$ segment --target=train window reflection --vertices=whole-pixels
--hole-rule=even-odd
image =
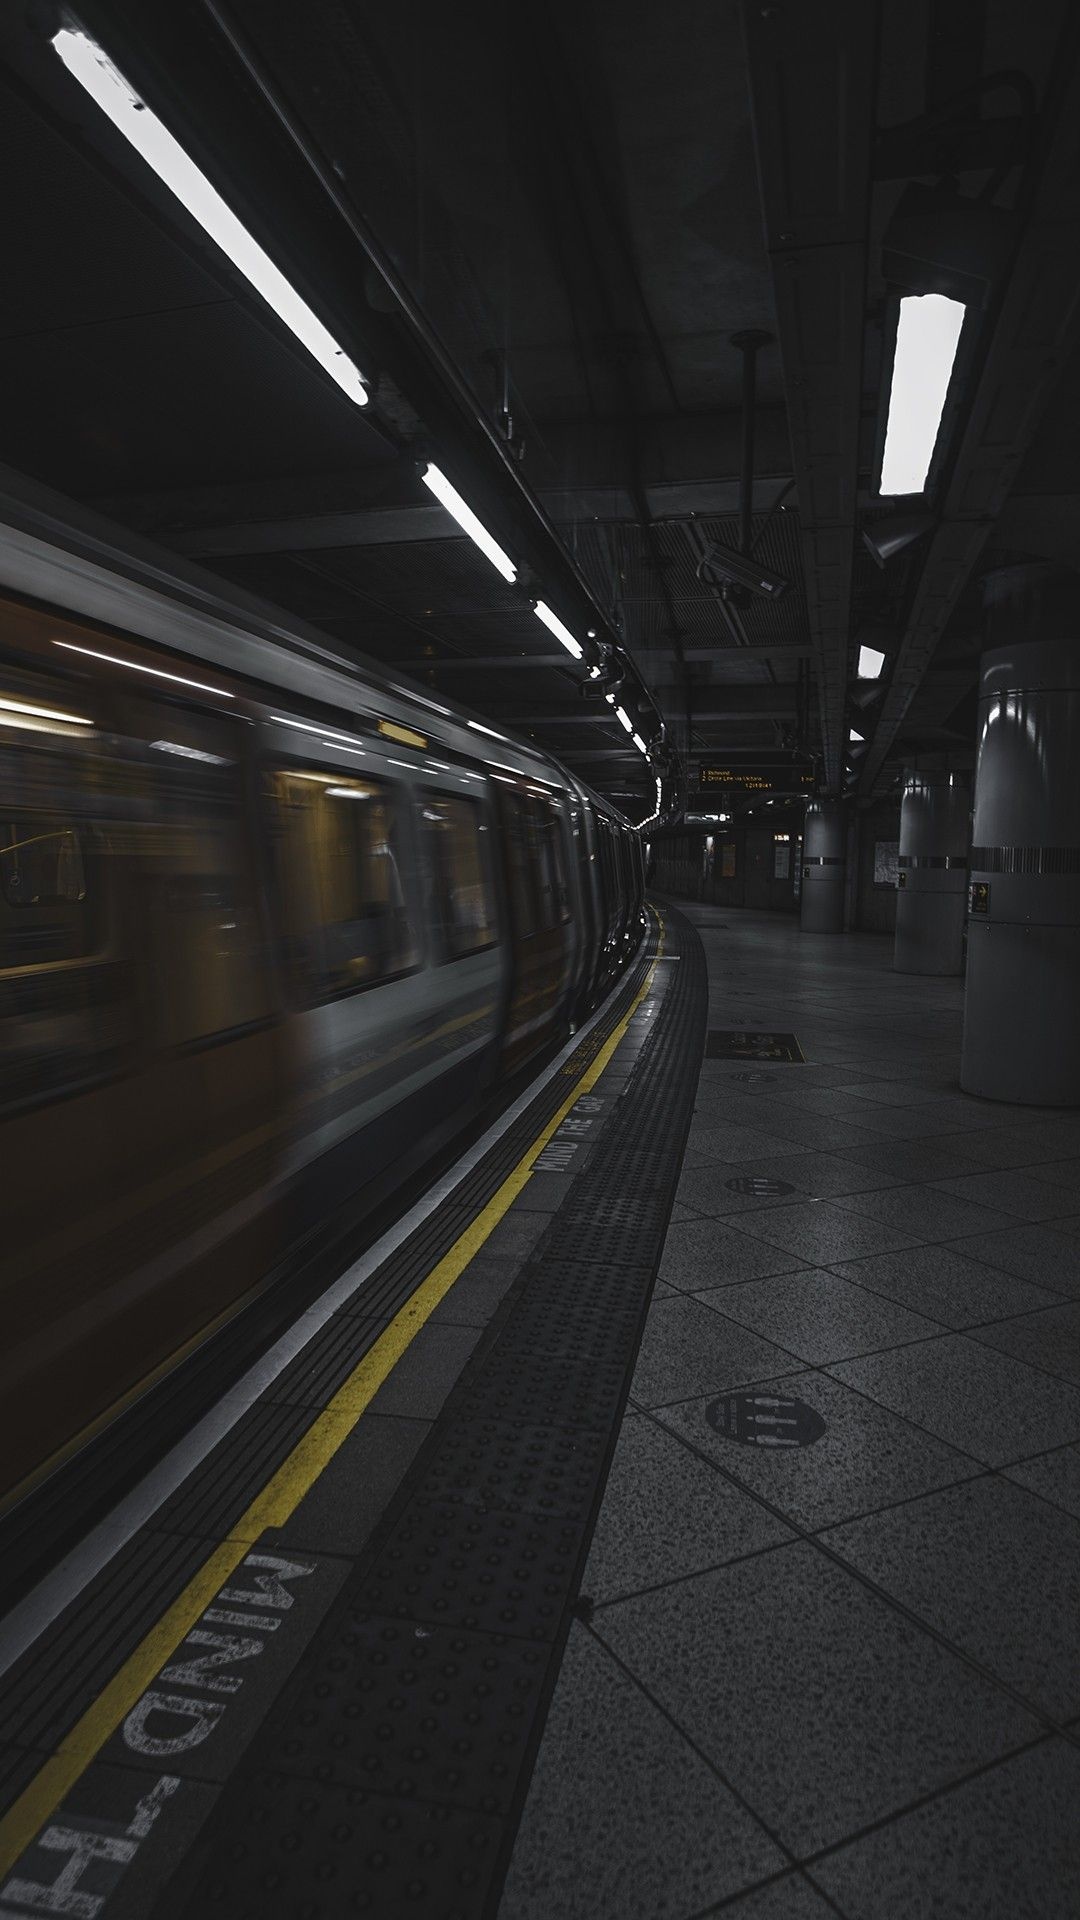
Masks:
[[[269,1014],[269,996],[252,886],[251,858],[244,815],[241,777],[235,754],[199,748],[148,762],[153,823],[142,830],[135,877],[145,899],[143,974],[149,1025],[154,1043],[167,1047],[190,1045],[250,1026]],[[233,745],[232,733],[200,716],[198,737],[216,747]]]
[[[433,880],[433,912],[441,957],[454,959],[492,945],[497,938],[490,880],[482,835],[481,807],[472,800],[428,793],[424,795],[423,818]]]
[[[537,798],[532,801],[537,859],[536,871],[540,897],[541,923],[546,930],[566,922],[570,916],[569,901],[559,820],[549,801]]]
[[[76,903],[86,898],[85,874],[79,840],[71,827],[45,827],[37,823],[38,831],[29,831],[13,822],[6,822],[0,838],[0,882],[9,905],[23,907],[54,902]]]
[[[518,939],[529,939],[536,931],[536,917],[530,868],[534,861],[531,829],[526,840],[527,820],[522,796],[500,789],[499,803],[502,817],[509,889],[514,925]]]
[[[82,841],[74,827],[48,815],[21,815],[0,820],[0,895],[5,909],[0,920],[0,967],[36,965],[82,957],[93,949],[94,931],[87,900],[87,883]]]
[[[317,999],[371,985],[417,967],[419,948],[404,881],[407,863],[403,804],[392,790],[372,781],[280,769],[272,776],[279,823],[277,838],[281,905],[286,959],[305,992]]]

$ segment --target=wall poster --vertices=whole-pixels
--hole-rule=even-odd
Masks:
[[[899,845],[898,841],[879,841],[875,843],[874,862],[874,885],[896,887],[898,878],[898,857]]]

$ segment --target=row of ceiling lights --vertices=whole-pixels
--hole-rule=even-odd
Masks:
[[[140,98],[93,38],[80,26],[69,20],[52,37],[52,45],[66,68],[105,115],[347,397],[361,408],[369,403],[364,377],[321,321],[224,201],[212,184],[161,121]],[[518,568],[439,467],[429,461],[420,476],[426,486],[505,581],[513,584]],[[585,661],[585,648],[546,602],[532,599],[532,611],[575,662]],[[638,751],[649,763],[659,740],[649,747],[624,708],[609,693],[606,697]],[[590,678],[601,678],[601,667],[589,666]],[[657,810],[662,793],[657,780]]]

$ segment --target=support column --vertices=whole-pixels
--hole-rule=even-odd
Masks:
[[[954,772],[907,770],[901,804],[894,958],[894,968],[902,972],[933,975],[953,975],[962,972],[971,799],[968,775]]]
[[[841,802],[831,799],[822,799],[809,803],[806,813],[802,862],[801,927],[804,932],[838,933],[842,931],[844,906],[844,858],[846,823]]]
[[[1022,624],[1019,644],[995,648],[982,660],[973,840],[970,858],[967,977],[960,1085],[968,1092],[1023,1104],[1080,1105],[1080,740],[1080,653],[1074,620],[1067,623],[1068,638],[1029,641],[1030,619]]]

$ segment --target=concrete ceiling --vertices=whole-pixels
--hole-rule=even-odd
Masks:
[[[844,784],[854,653],[862,637],[887,648],[891,665],[877,701],[861,710],[868,751],[847,784],[880,793],[915,752],[970,756],[983,572],[1025,555],[1073,560],[1080,526],[1074,451],[1080,426],[1077,12],[1066,0],[809,0],[776,9],[707,0],[595,0],[376,7],[353,0],[173,0],[89,0],[80,15],[328,318],[375,384],[362,415],[321,376],[71,85],[39,29],[42,13],[10,8],[0,23],[0,150],[20,188],[5,204],[1,459],[320,626],[341,645],[404,666],[417,680],[538,738],[637,814],[652,805],[652,778],[605,707],[531,614],[526,592],[543,595],[575,630],[625,647],[689,773],[710,757],[815,765],[832,788]],[[940,178],[945,127],[954,180],[1015,214],[1011,260],[980,323],[931,497],[938,529],[881,572],[862,549],[860,531],[889,511],[874,495],[883,324],[882,233],[906,180]],[[700,566],[710,545],[739,546],[740,357],[730,336],[750,327],[773,336],[759,356],[751,530],[756,556],[790,582],[778,603],[755,601],[733,621]],[[525,589],[500,582],[418,482],[418,460],[444,463],[519,560]],[[986,153],[1021,120],[1018,152],[995,173]],[[1018,117],[1014,90],[982,84],[1001,71],[1020,75],[1027,107]]]

